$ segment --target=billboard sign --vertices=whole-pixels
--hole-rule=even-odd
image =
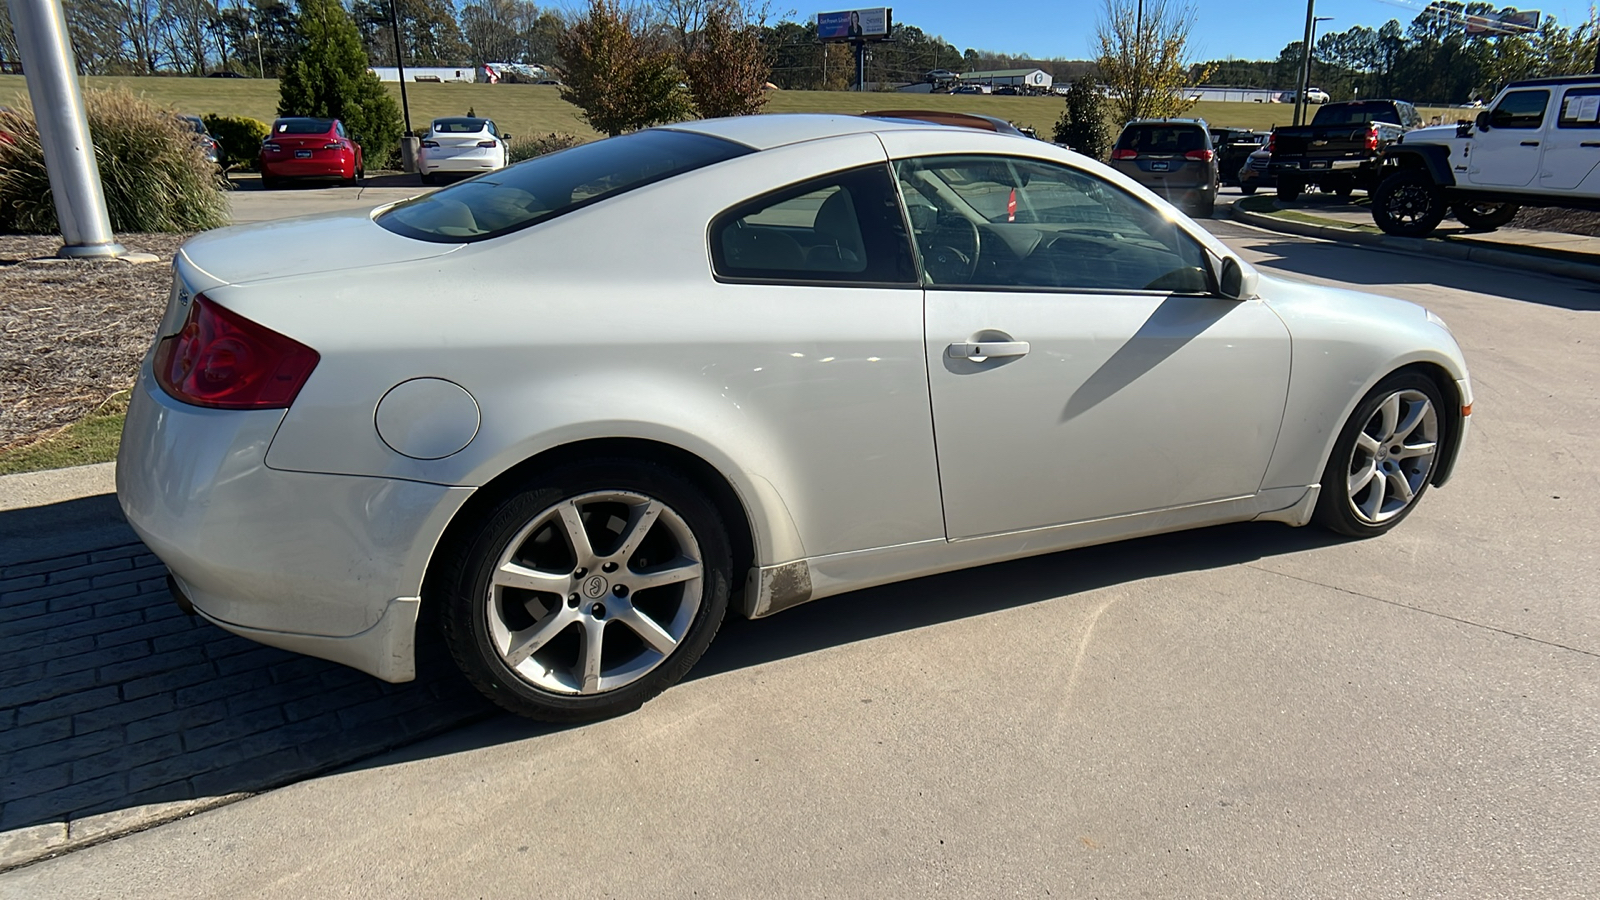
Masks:
[[[1541,15],[1541,11],[1522,11],[1507,7],[1497,13],[1471,14],[1465,16],[1466,32],[1472,35],[1486,35],[1526,33],[1538,30]]]
[[[874,8],[839,12],[821,13],[817,14],[817,33],[820,40],[826,42],[835,42],[886,39],[890,34],[892,8]]]

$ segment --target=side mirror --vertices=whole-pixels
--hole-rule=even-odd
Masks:
[[[498,136],[503,140],[508,141],[512,139],[512,135],[508,133],[503,133]]]
[[[1482,132],[1486,132],[1491,130],[1492,112],[1488,110],[1479,113],[1475,121],[1475,125],[1478,130]]]
[[[1256,296],[1259,280],[1259,276],[1253,268],[1247,266],[1233,256],[1228,256],[1223,259],[1219,281],[1219,292],[1225,299],[1240,300],[1248,299]]]

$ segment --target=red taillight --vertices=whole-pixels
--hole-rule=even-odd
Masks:
[[[423,140],[420,145],[425,148],[437,148],[440,146],[437,141],[431,140]]]
[[[180,331],[159,341],[154,361],[155,377],[163,389],[175,399],[198,406],[228,409],[268,409],[289,407],[321,358],[316,351],[211,302],[198,294]]]
[[[1366,150],[1373,153],[1379,149],[1379,129],[1376,123],[1370,124],[1366,140]]]
[[[1130,149],[1118,149],[1113,151],[1112,156],[1112,160],[1128,160],[1137,158],[1137,151]]]
[[[331,142],[325,144],[322,149],[342,149],[344,145],[339,142]]]
[[[1270,133],[1265,145],[1265,148],[1269,154],[1273,151],[1275,140],[1275,133]]]
[[[281,146],[279,144],[272,142],[264,142],[262,146],[262,151],[277,152],[281,150]]]
[[[1211,150],[1196,150],[1185,152],[1185,159],[1196,161],[1210,162],[1214,157],[1214,152]]]
[[[481,141],[476,145],[481,148],[493,148],[499,145],[495,141],[492,140],[488,141]]]

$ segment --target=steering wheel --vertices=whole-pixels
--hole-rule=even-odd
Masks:
[[[976,224],[962,215],[953,217],[964,229],[952,228],[942,224],[930,234],[928,242],[931,246],[925,252],[924,264],[931,278],[937,283],[966,283],[971,281],[977,271],[981,249],[981,235]],[[964,249],[947,242],[951,235],[968,246]]]

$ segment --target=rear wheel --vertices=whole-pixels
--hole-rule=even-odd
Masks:
[[[1510,223],[1520,209],[1519,205],[1514,203],[1476,203],[1460,202],[1453,205],[1452,210],[1458,220],[1472,230],[1492,231]]]
[[[720,516],[702,494],[675,472],[657,465],[626,460],[598,460],[554,469],[507,495],[451,559],[442,616],[446,641],[458,666],[478,689],[500,706],[520,715],[554,721],[586,721],[632,711],[679,680],[707,649],[725,614],[731,583],[731,550]]]
[[[1215,210],[1215,196],[1207,194],[1196,204],[1195,217],[1200,218],[1211,218]]]
[[[1257,190],[1257,184],[1253,182],[1241,182],[1240,186],[1240,190],[1243,195],[1248,196],[1254,195]]]
[[[1285,201],[1293,201],[1299,198],[1305,186],[1300,180],[1288,178],[1279,178],[1276,190],[1278,198]]]
[[[1445,440],[1443,405],[1437,386],[1429,379],[1416,373],[1400,373],[1384,380],[1363,399],[1341,432],[1325,470],[1315,516],[1318,523],[1343,535],[1368,538],[1388,531],[1412,511],[1426,490]]]
[[[434,185],[438,183],[438,180],[436,176],[430,173],[425,172],[420,175],[421,182],[425,185]]]
[[[1372,213],[1375,223],[1385,233],[1396,236],[1421,237],[1430,234],[1443,219],[1446,211],[1446,204],[1442,193],[1426,172],[1420,169],[1404,169],[1384,179],[1372,193]]]
[[[282,183],[278,178],[263,174],[260,179],[261,189],[267,191],[281,189]]]

